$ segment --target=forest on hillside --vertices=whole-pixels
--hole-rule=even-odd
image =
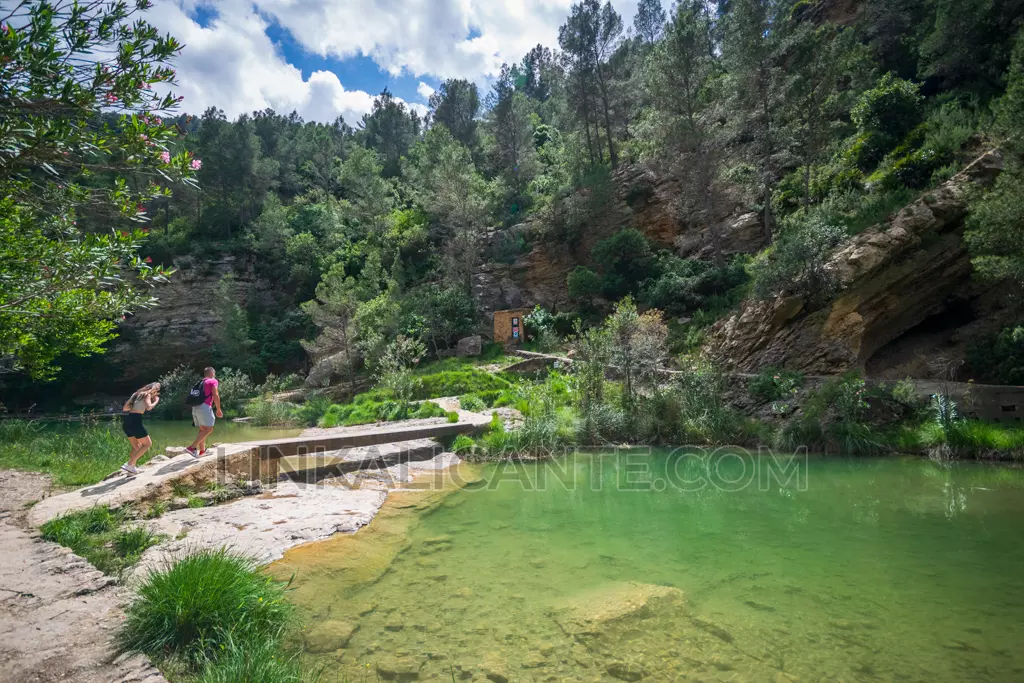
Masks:
[[[71,162],[62,172],[84,191],[143,197],[112,215],[94,202],[77,201],[74,226],[65,225],[62,240],[97,240],[113,223],[127,226],[116,262],[158,278],[175,276],[156,266],[200,271],[219,255],[234,255],[274,288],[273,304],[243,309],[225,277],[216,306],[223,320],[210,359],[260,379],[328,358],[334,375],[344,378],[377,366],[396,338],[420,340],[429,352],[443,351],[482,326],[472,278],[482,263],[509,263],[535,247],[567,249],[579,265],[567,275],[565,305],[543,315],[542,331],[561,338],[607,313],[624,296],[669,315],[675,353],[697,351],[706,328],[745,298],[805,293],[822,299],[835,295],[821,265],[843,242],[949,178],[984,151],[1001,145],[1007,168],[992,191],[973,200],[966,236],[978,278],[1024,279],[1024,191],[1020,136],[1024,128],[1024,41],[1018,33],[1024,0],[727,0],[681,0],[668,9],[658,0],[641,0],[633,25],[627,27],[611,2],[584,0],[572,6],[554,46],[538,45],[518,63],[504,65],[487,92],[467,80],[447,79],[431,98],[425,118],[384,90],[361,121],[305,122],[296,115],[263,110],[231,120],[212,107],[200,116],[150,114],[175,102],[161,100],[126,117],[91,104],[89,125],[162,142],[149,159],[161,168],[157,193],[152,175],[127,166],[122,173]],[[61,290],[46,259],[51,239],[41,231],[39,267],[18,265],[25,248],[20,194],[7,192],[0,249],[0,349],[7,383],[66,377],[78,356],[99,352],[141,300],[114,297],[82,307],[66,299],[103,289],[102,274]],[[680,223],[704,227],[709,241],[700,258],[686,258],[651,241],[622,215],[620,228],[588,249],[580,247],[595,221],[612,222],[618,169],[639,165],[678,184],[673,210]],[[736,205],[758,215],[765,249],[755,255],[729,252],[714,225]],[[996,375],[1024,371],[1024,332],[1013,324],[985,343],[987,368]],[[0,182],[24,191],[25,205],[45,210],[24,182],[62,159],[58,153],[4,166]],[[1,71],[45,56],[27,49],[33,34],[6,26],[0,36]],[[38,286],[34,301],[52,311],[69,305],[83,320],[22,310],[20,286]],[[179,45],[147,51],[147,76],[169,81],[159,66]],[[0,107],[18,113],[19,86],[14,77],[0,88]],[[5,141],[19,136],[14,114],[0,128]],[[138,104],[112,89],[105,103]],[[69,268],[97,268],[74,259]]]

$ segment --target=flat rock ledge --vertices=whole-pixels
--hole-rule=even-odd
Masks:
[[[69,680],[78,683],[167,683],[145,656],[117,657],[111,639],[121,621],[120,603],[114,579],[107,577],[67,549],[47,541],[25,528],[23,507],[40,497],[50,485],[46,477],[18,472],[0,472],[0,545],[3,549],[3,559],[0,563],[0,683],[46,683]]]
[[[240,499],[220,506],[174,510],[145,523],[151,530],[172,539],[149,549],[134,570],[133,579],[144,577],[148,571],[166,566],[182,555],[200,549],[218,549],[224,547],[252,558],[257,564],[264,565],[281,559],[286,551],[300,545],[326,539],[338,533],[353,533],[371,522],[385,501],[389,491],[419,481],[431,485],[429,473],[439,473],[461,462],[453,453],[441,453],[428,460],[401,463],[382,469],[362,470],[317,483],[280,482],[271,490],[257,496]]]

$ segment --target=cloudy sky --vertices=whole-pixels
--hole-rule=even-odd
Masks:
[[[176,63],[179,84],[175,91],[184,97],[184,111],[198,114],[210,105],[222,108],[229,117],[269,107],[286,114],[294,110],[307,120],[331,121],[339,114],[354,125],[385,86],[410,105],[424,110],[429,94],[446,78],[456,77],[472,79],[484,88],[505,61],[516,62],[535,44],[557,47],[557,33],[568,12],[573,0],[209,0],[157,0],[146,16],[154,25],[186,44]],[[619,0],[614,4],[630,26],[637,0]]]

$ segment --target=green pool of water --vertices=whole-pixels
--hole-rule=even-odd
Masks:
[[[1024,681],[1024,471],[975,463],[944,466],[920,459],[810,459],[785,473],[757,456],[698,458],[689,454],[658,452],[640,457],[635,453],[579,456],[556,463],[483,468],[483,481],[447,496],[429,511],[412,511],[386,564],[368,572],[360,565],[381,561],[366,549],[375,538],[372,524],[362,546],[346,538],[298,550],[282,564],[298,573],[294,598],[307,622],[308,642],[327,666],[327,679],[590,681],[642,680],[765,681]],[[391,524],[400,510],[375,523]]]
[[[236,443],[297,436],[303,430],[259,427],[243,423],[235,423],[228,420],[218,420],[212,435],[208,440],[208,444]],[[198,430],[188,421],[172,421],[146,420],[145,425],[153,440],[152,452],[156,454],[162,453],[167,446],[188,446],[196,438]]]

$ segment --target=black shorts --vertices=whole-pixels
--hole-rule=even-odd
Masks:
[[[148,433],[143,424],[142,419],[142,414],[136,413],[127,413],[123,419],[123,430],[126,436],[139,439],[147,437]]]

